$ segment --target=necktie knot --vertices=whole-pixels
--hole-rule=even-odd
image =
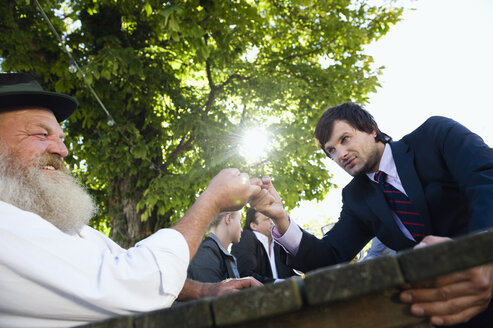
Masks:
[[[380,184],[384,184],[386,181],[387,175],[386,173],[382,171],[378,171],[378,172],[374,174],[374,179]]]

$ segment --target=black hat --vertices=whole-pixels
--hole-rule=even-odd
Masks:
[[[77,100],[70,96],[65,94],[45,91],[33,77],[26,73],[0,73],[0,112],[5,108],[20,106],[32,106],[43,107],[51,110],[54,114],[58,122],[61,122],[70,116],[78,106]]]

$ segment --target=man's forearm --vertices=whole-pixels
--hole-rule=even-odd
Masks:
[[[212,218],[218,214],[219,210],[208,194],[204,192],[180,220],[173,228],[181,233],[182,233],[188,244],[190,252],[190,260],[193,258],[199,246],[203,236]]]
[[[205,291],[206,287],[206,283],[203,283],[189,279],[186,279],[184,286],[181,291],[177,299],[179,301],[184,301],[196,299],[207,296],[206,295]]]
[[[288,215],[284,210],[275,218],[273,218],[273,222],[274,221],[277,228],[277,229],[281,235],[284,235],[288,229],[290,225],[290,220]]]
[[[221,211],[235,211],[241,209],[253,195],[256,195],[260,190],[259,185],[251,185],[248,175],[236,169],[230,168],[221,170],[211,181],[206,189],[184,216],[173,228],[181,233],[187,241],[190,251],[190,259],[192,259],[196,252],[208,225],[213,218]]]
[[[263,285],[258,281],[250,276],[245,278],[233,279],[227,279],[217,283],[204,283],[188,279],[185,282],[184,286],[177,299],[179,301],[184,301],[207,297],[214,297],[238,291],[245,288],[260,286]]]

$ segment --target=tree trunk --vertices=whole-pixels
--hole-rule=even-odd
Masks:
[[[108,203],[108,213],[111,224],[111,238],[120,245],[125,248],[132,247],[135,243],[148,236],[154,231],[156,216],[152,215],[149,219],[144,222],[141,221],[141,213],[138,213],[136,209],[138,203],[142,196],[142,191],[135,188],[135,181],[130,177],[122,177],[109,182],[110,193]]]

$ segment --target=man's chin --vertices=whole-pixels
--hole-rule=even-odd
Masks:
[[[348,170],[345,170],[347,173],[354,177],[364,174],[365,174],[365,170],[361,168],[358,168],[354,167]]]
[[[355,176],[359,175],[359,174],[361,170],[354,166],[350,166],[352,167],[345,167],[344,170],[349,174],[354,177]]]

